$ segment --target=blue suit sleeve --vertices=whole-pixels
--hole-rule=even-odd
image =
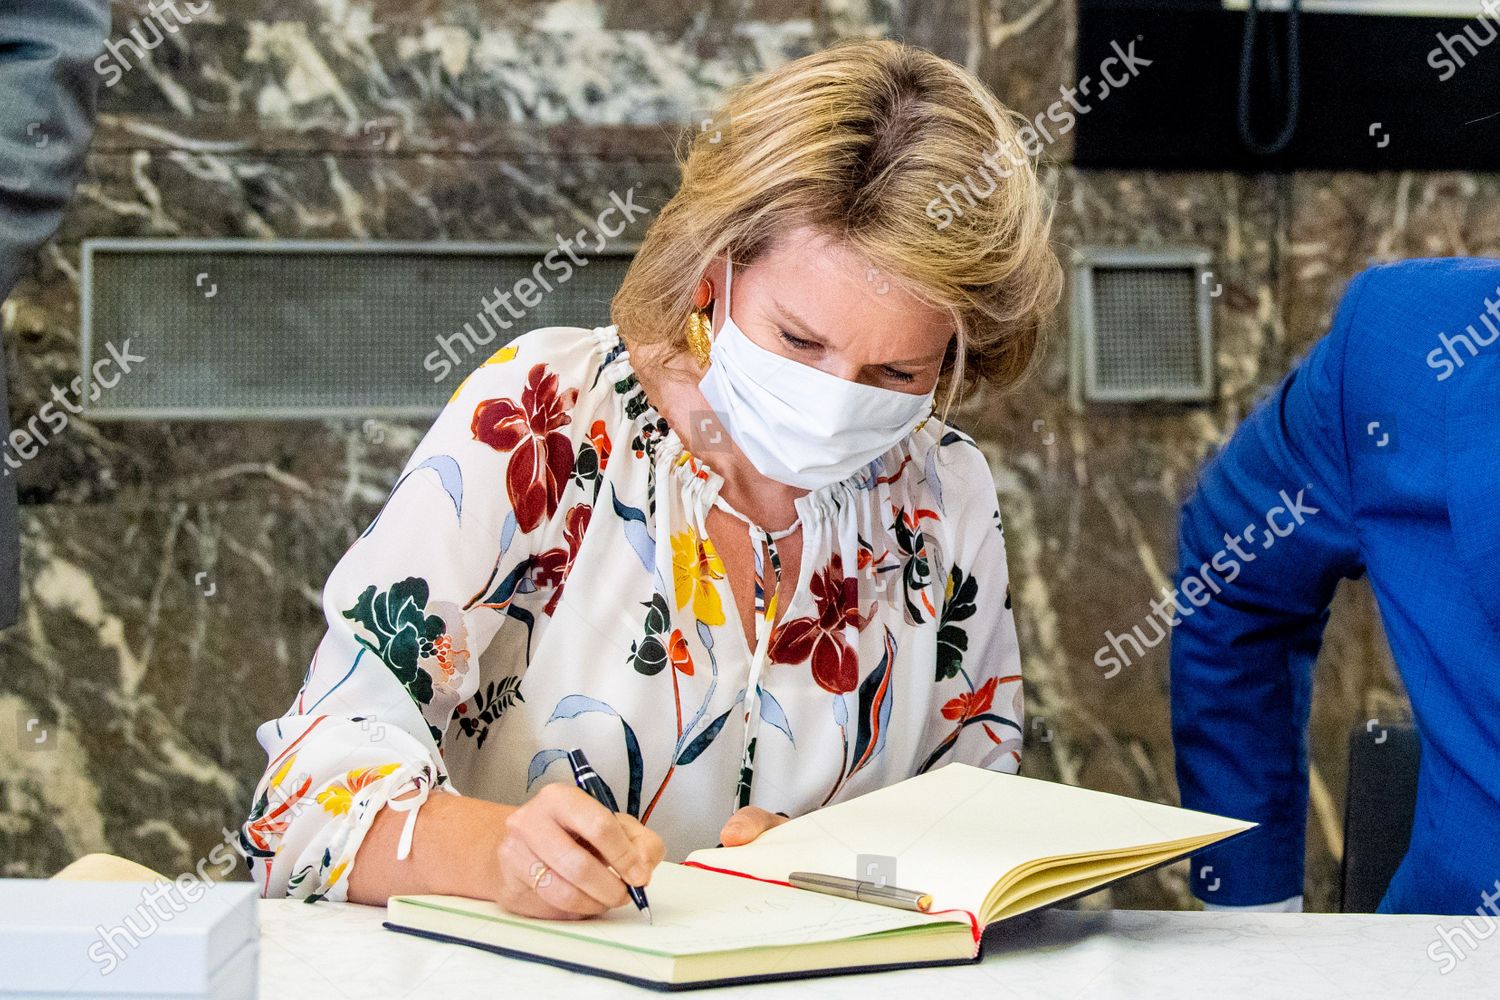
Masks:
[[[54,233],[73,192],[92,136],[99,74],[90,65],[100,53],[111,26],[108,0],[54,0],[50,3],[0,10],[0,92],[6,96],[0,103],[0,300],[7,296],[37,248]]]
[[[9,295],[38,247],[53,234],[72,193],[93,129],[97,76],[88,63],[100,52],[110,28],[109,0],[54,0],[48,3],[0,3],[0,302]],[[19,615],[19,550],[16,481],[13,476],[0,483],[0,631],[14,625]],[[8,379],[4,350],[0,350],[0,443],[9,440]]]
[[[1237,840],[1195,856],[1189,882],[1199,899],[1226,905],[1263,904],[1303,892],[1307,784],[1306,729],[1314,666],[1334,591],[1340,579],[1362,575],[1358,543],[1351,519],[1352,499],[1343,411],[1345,360],[1357,331],[1359,299],[1370,276],[1367,272],[1350,283],[1330,332],[1239,429],[1205,469],[1196,490],[1182,507],[1177,578],[1179,623],[1174,629],[1170,662],[1171,712],[1179,789],[1183,806],[1254,821],[1262,825]]]

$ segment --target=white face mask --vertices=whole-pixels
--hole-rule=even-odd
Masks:
[[[737,446],[762,474],[785,484],[811,490],[848,478],[900,441],[931,413],[933,393],[913,394],[849,381],[763,348],[747,337],[730,316],[731,265],[726,269],[724,322],[710,349],[710,367],[699,383],[700,390]]]

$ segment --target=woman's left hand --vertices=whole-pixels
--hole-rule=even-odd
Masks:
[[[787,821],[788,818],[755,806],[747,806],[738,810],[727,820],[720,833],[720,841],[723,847],[739,846],[751,842],[762,833]]]

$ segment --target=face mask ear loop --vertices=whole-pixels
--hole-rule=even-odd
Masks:
[[[726,255],[726,267],[724,297],[725,322],[730,322],[731,290],[733,266],[732,262]]]

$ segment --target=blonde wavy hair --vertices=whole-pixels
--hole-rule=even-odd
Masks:
[[[1003,148],[1016,149],[1018,128],[1026,124],[969,71],[930,52],[890,40],[846,41],[761,74],[732,90],[715,119],[716,127],[686,134],[687,156],[677,149],[682,184],[649,228],[611,304],[611,314],[628,346],[647,343],[684,352],[693,290],[713,259],[722,256],[746,267],[790,231],[805,225],[835,240],[899,281],[917,298],[950,315],[956,331],[938,383],[949,405],[983,381],[1004,390],[1024,377],[1038,353],[1041,326],[1061,295],[1061,268],[1050,246],[1051,217],[1032,164],[1023,156],[987,198],[974,199],[940,224],[934,206]]]

